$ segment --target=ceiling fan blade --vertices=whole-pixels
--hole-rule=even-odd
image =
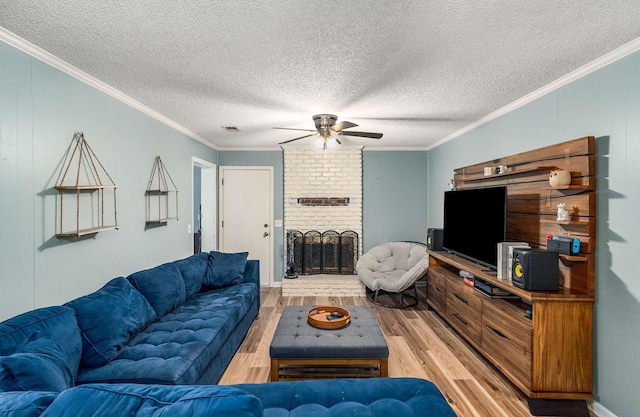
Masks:
[[[278,143],[280,144],[284,144],[308,137],[316,135],[314,134],[316,133],[312,134],[311,134],[299,137],[282,142]]]
[[[347,136],[353,136],[370,138],[375,139],[379,139],[384,135],[381,133],[359,132],[357,131],[344,131],[343,130],[342,135]]]
[[[305,129],[287,128],[277,127],[273,127],[273,129],[286,130],[306,131],[311,132],[316,132],[316,129]]]
[[[343,121],[330,126],[329,129],[338,132],[343,131],[341,130],[351,128],[353,127],[357,127],[358,125],[354,123],[346,121]]]

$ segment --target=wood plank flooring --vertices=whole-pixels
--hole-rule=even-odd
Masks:
[[[270,369],[269,346],[284,305],[367,305],[371,306],[380,324],[390,350],[389,361],[389,377],[407,376],[428,379],[437,385],[459,417],[531,417],[525,395],[514,386],[467,344],[432,311],[428,311],[424,298],[424,286],[420,290],[420,302],[416,307],[403,310],[384,308],[373,305],[366,298],[354,297],[281,297],[280,288],[266,288],[261,290],[261,306],[259,315],[220,381],[221,385],[240,383],[259,383],[268,381]]]

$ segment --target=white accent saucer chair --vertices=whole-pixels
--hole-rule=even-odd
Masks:
[[[416,281],[425,276],[428,265],[428,255],[424,244],[413,242],[390,242],[374,247],[363,254],[356,264],[356,270],[359,278],[367,288],[367,294],[370,301],[380,306],[395,308],[405,308],[414,306],[418,303],[417,292],[415,286]],[[385,299],[390,299],[393,303],[386,303],[380,300],[381,295]]]

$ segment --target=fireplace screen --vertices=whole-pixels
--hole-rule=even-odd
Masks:
[[[347,231],[340,233],[333,231],[326,231],[322,233],[318,231],[309,231],[304,234],[295,230],[288,230],[287,235],[287,245],[293,245],[293,251],[288,246],[287,251],[293,258],[296,273],[305,275],[322,274],[356,274],[355,268],[358,257],[358,234],[353,231]],[[292,261],[288,258],[287,263]]]

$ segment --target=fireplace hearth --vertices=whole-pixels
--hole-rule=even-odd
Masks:
[[[332,230],[321,232],[313,230],[303,233],[296,230],[287,230],[287,245],[293,245],[293,250],[287,249],[287,253],[292,253],[295,266],[295,272],[302,275],[329,274],[347,275],[356,273],[355,267],[358,259],[358,234],[351,230],[340,233]]]

